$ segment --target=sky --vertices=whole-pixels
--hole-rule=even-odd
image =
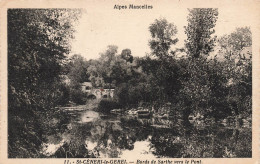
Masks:
[[[156,4],[152,10],[119,10],[113,9],[115,3],[101,6],[91,5],[85,8],[85,10],[76,27],[75,39],[72,42],[72,50],[71,55],[76,54],[80,54],[88,60],[91,59],[98,59],[100,53],[105,51],[108,45],[114,45],[118,46],[118,54],[124,49],[127,48],[131,49],[133,56],[145,56],[145,54],[150,52],[148,42],[151,38],[149,30],[149,25],[154,22],[155,19],[166,18],[171,23],[177,26],[178,32],[176,37],[180,40],[175,47],[179,48],[183,47],[186,36],[184,32],[184,28],[187,24],[188,9],[184,6],[173,6],[166,4]],[[232,7],[227,5],[217,9],[219,12],[218,20],[215,28],[217,37],[233,32],[238,27],[250,26],[253,22],[253,16],[251,20],[250,13],[247,8],[242,5],[230,8]],[[130,3],[124,3],[124,5],[128,5]]]

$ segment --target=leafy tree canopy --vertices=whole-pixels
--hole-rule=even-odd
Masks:
[[[185,33],[187,36],[187,40],[185,41],[185,45],[187,49],[187,52],[189,56],[197,58],[203,54],[208,55],[213,49],[215,45],[215,37],[212,37],[212,34],[215,32],[214,27],[215,27],[218,16],[218,11],[217,9],[209,8],[195,8],[189,10],[189,14],[187,18],[188,24],[185,28]]]

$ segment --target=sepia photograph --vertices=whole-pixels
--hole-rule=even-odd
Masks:
[[[202,158],[253,158],[253,148],[253,80],[252,76],[253,51],[253,29],[248,8],[240,8],[200,7],[170,6],[166,4],[160,5],[146,1],[115,1],[103,6],[94,5],[77,7],[33,8],[15,7],[6,9],[7,37],[7,116],[7,159],[42,158],[115,159],[111,164],[128,163],[123,159],[138,158],[129,163],[150,164],[148,159],[163,159],[194,158],[193,164],[201,164]],[[60,163],[70,164],[69,161],[64,160]]]

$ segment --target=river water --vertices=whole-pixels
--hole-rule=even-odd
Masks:
[[[66,111],[68,121],[62,125],[66,130],[63,132],[47,136],[47,142],[42,145],[42,153],[44,157],[69,158],[126,158],[130,156],[145,159],[161,157],[179,158],[181,157],[188,158],[205,157],[203,158],[220,157],[251,157],[251,148],[252,138],[251,129],[247,127],[235,128],[227,127],[223,125],[214,123],[209,125],[202,124],[198,126],[194,126],[187,128],[182,125],[182,120],[174,119],[161,119],[157,118],[141,119],[134,116],[104,115],[97,112],[85,110],[79,111]]]

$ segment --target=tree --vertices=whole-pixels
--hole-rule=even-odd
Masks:
[[[47,91],[48,89],[52,90],[54,84],[59,82],[59,76],[61,73],[61,65],[66,57],[65,55],[69,53],[70,49],[69,43],[73,35],[74,30],[72,27],[74,21],[76,21],[80,11],[76,10],[60,9],[54,9],[50,10],[40,9],[36,10],[30,9],[13,9],[8,11],[8,67],[9,73],[8,78],[10,87],[25,93],[29,95],[33,101],[49,101],[43,104],[53,106],[48,99],[52,99],[51,96],[57,96],[53,94],[46,99],[42,99],[44,95],[31,95],[37,93],[43,93],[41,90]],[[35,99],[39,98],[39,100]]]
[[[125,49],[123,50],[122,50],[121,54],[121,58],[125,60],[127,62],[128,62],[132,63],[133,61],[133,56],[131,54],[131,50],[129,49]]]
[[[187,18],[188,24],[185,28],[185,32],[187,36],[187,40],[185,42],[185,46],[189,57],[186,69],[187,69],[188,80],[181,80],[182,86],[180,93],[180,102],[184,108],[183,113],[183,118],[186,125],[189,125],[188,116],[193,112],[194,114],[198,113],[207,114],[211,110],[209,101],[211,96],[210,80],[209,71],[209,61],[206,60],[209,54],[213,49],[215,45],[215,38],[211,36],[215,31],[214,29],[217,19],[218,13],[217,9],[207,8],[196,8],[190,10]]]
[[[239,51],[243,49],[245,47],[253,46],[252,45],[252,36],[251,31],[249,27],[240,27],[242,28],[237,28],[235,32],[231,33],[229,36],[229,41],[233,48],[234,49],[238,50]]]
[[[237,28],[235,31],[228,35],[225,35],[219,38],[218,40],[218,44],[220,48],[220,51],[218,55],[221,55],[225,57],[226,59],[231,60],[231,58],[238,58],[239,56],[239,54],[243,48],[252,46],[252,36],[251,31],[249,27],[239,27],[241,28]]]
[[[117,55],[118,47],[114,45],[109,45],[106,50],[105,52],[100,53],[100,58],[96,60],[92,60],[90,61],[90,65],[87,70],[87,73],[94,87],[104,87],[108,84],[111,84],[113,80],[111,77],[112,71],[112,67],[114,66],[117,59]]]
[[[149,42],[150,47],[152,52],[152,55],[157,57],[156,62],[159,64],[154,68],[152,68],[154,73],[155,81],[158,86],[160,86],[158,95],[159,95],[161,103],[164,103],[168,101],[174,101],[175,97],[177,94],[179,90],[180,85],[178,75],[179,77],[178,70],[178,65],[176,60],[174,57],[175,52],[171,51],[170,52],[172,45],[174,45],[178,42],[178,38],[176,38],[177,31],[177,27],[172,23],[167,23],[169,22],[165,19],[156,19],[154,23],[153,23],[149,26],[149,30],[151,34],[152,38]],[[145,63],[151,62],[149,64],[153,64],[154,60],[152,63],[148,57]]]
[[[43,129],[48,129],[42,121],[49,121],[42,119],[50,109],[57,105],[58,99],[62,93],[62,88],[58,86],[60,85],[61,66],[63,62],[70,50],[69,44],[74,32],[73,22],[76,22],[82,11],[74,9],[8,9],[8,16],[8,102],[8,116],[9,126],[8,131],[9,157],[33,157],[37,156],[42,142],[44,141],[43,134]]]
[[[224,60],[223,58],[221,62],[225,64],[222,69],[223,78],[225,78],[228,82],[226,86],[229,92],[226,99],[232,110],[234,115],[251,115],[252,103],[252,36],[251,31],[249,27],[240,27],[230,34],[220,37],[218,41],[220,49],[218,56],[224,56]]]
[[[100,71],[101,70],[101,66],[102,66],[99,60],[92,60],[88,61],[89,63],[89,67],[87,69],[87,74],[94,88],[95,87],[99,87],[104,86],[104,78],[103,80],[102,75]]]
[[[156,19],[154,23],[153,23],[149,26],[149,30],[151,34],[152,38],[149,42],[149,45],[152,51],[152,53],[153,55],[158,57],[159,58],[164,58],[169,56],[169,51],[172,45],[176,44],[178,41],[178,39],[174,37],[177,33],[177,27],[172,23],[167,23],[169,22],[165,19]]]
[[[67,74],[72,84],[72,85],[82,83],[88,80],[87,71],[87,69],[89,65],[85,59],[80,55],[74,55],[68,60],[70,60],[66,67],[67,67],[68,74]]]
[[[97,85],[93,86],[100,87],[107,87],[111,88],[111,85],[118,85],[127,81],[132,74],[133,57],[131,54],[131,50],[129,49],[124,49],[121,54],[117,54],[118,48],[118,47],[114,45],[109,45],[106,51],[102,53],[99,59],[91,61],[90,65],[88,69],[88,73],[92,82]],[[99,83],[98,85],[96,84]]]
[[[197,8],[189,10],[189,14],[187,18],[188,24],[188,26],[185,26],[185,34],[187,35],[187,39],[185,42],[186,49],[189,56],[197,58],[202,54],[207,55],[213,50],[215,43],[215,37],[210,36],[216,31],[212,28],[214,28],[218,17],[218,11],[217,9],[209,8]]]
[[[86,97],[87,95],[82,92],[81,83],[88,81],[89,78],[87,74],[87,70],[89,66],[89,63],[80,55],[73,55],[73,56],[69,58],[69,62],[66,65],[66,72],[67,72],[66,76],[67,76],[69,80],[69,84],[67,85],[66,86],[69,91],[69,95],[70,101],[74,101],[73,102],[78,104],[82,104],[86,103]]]

